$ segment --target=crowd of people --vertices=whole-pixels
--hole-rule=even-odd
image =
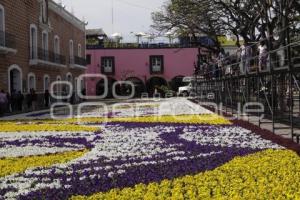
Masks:
[[[27,94],[24,94],[20,91],[13,90],[11,93],[5,92],[4,90],[0,90],[0,117],[4,115],[4,114],[8,114],[10,113],[12,114],[25,112],[36,111],[39,109],[49,108],[51,105],[52,100],[51,97],[49,90],[45,90],[44,93],[40,93],[39,96],[36,92],[35,89],[31,88]],[[62,99],[63,102],[69,102],[70,104],[74,104],[85,100],[81,99],[80,99],[75,95],[75,91],[73,91],[71,97]],[[58,94],[64,97],[68,96],[66,88],[63,88],[60,94]],[[84,97],[86,94],[86,89],[83,89],[81,92]]]
[[[269,57],[268,48],[264,40],[257,45],[251,45],[246,42],[242,45],[238,45],[238,49],[234,55],[230,55],[225,53],[224,49],[221,49],[219,53],[214,56],[210,61],[204,61],[199,67],[194,70],[196,74],[204,75],[206,79],[215,78],[219,78],[224,76],[233,75],[244,75],[249,73],[253,70],[263,71],[268,69],[268,63]]]
[[[25,95],[20,91],[12,90],[11,94],[2,90],[0,92],[0,116],[2,116],[6,113],[16,113],[26,111],[35,111],[37,108],[38,97],[35,90],[33,89],[34,88],[30,89],[29,93]],[[50,101],[50,95],[48,90],[46,90],[44,94],[44,105],[45,107],[49,107]],[[26,102],[23,101],[27,100],[26,101]]]

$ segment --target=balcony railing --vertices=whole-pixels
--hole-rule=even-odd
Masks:
[[[87,64],[86,63],[86,59],[84,58],[75,56],[75,64],[82,66],[86,66]]]
[[[70,62],[70,66],[71,65],[86,66],[87,65],[86,60],[87,59],[76,56],[73,56],[75,57],[70,57],[69,62]]]
[[[16,39],[15,35],[13,35],[9,33],[2,31],[0,31],[0,47],[3,47],[11,49],[16,49]]]
[[[42,48],[38,48],[38,59],[44,61],[57,64],[64,65],[66,64],[66,60],[65,56],[58,54],[55,53],[51,51],[46,50]]]
[[[196,48],[200,45],[194,44],[182,44],[176,43],[172,44],[164,43],[157,43],[153,44],[149,43],[144,43],[140,44],[134,43],[121,43],[119,44],[109,44],[91,45],[87,44],[87,46],[86,48],[91,50],[96,49],[156,49],[175,48]]]

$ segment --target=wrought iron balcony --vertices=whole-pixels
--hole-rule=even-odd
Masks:
[[[42,48],[38,48],[38,60],[42,60],[43,61],[57,64],[61,65],[65,65],[66,64],[66,60],[65,56],[55,53],[51,51],[46,50]]]
[[[83,67],[81,66],[85,67],[87,65],[86,60],[86,59],[81,57],[75,56],[74,57],[70,57],[69,59],[70,65],[75,66],[79,66]]]
[[[84,58],[75,56],[75,60],[74,58],[75,62],[75,64],[78,65],[82,66],[86,66],[86,59]]]
[[[0,47],[3,51],[4,50],[6,49],[7,51],[16,49],[16,39],[15,35],[2,31],[0,31]]]

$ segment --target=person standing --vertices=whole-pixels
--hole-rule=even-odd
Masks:
[[[21,92],[22,91],[18,91],[17,98],[17,109],[18,111],[22,111],[23,110],[23,106],[24,96]]]
[[[241,63],[240,70],[241,74],[245,74],[249,72],[250,70],[250,63],[251,53],[252,55],[251,47],[247,45],[246,41],[245,44],[244,44],[240,47],[241,57]]]
[[[11,102],[12,112],[15,112],[17,109],[17,95],[16,90],[13,90],[11,94]]]
[[[224,70],[223,67],[225,59],[225,53],[224,49],[221,49],[220,53],[219,54],[217,60],[218,58],[218,65],[219,71],[220,69],[222,73],[221,74],[221,75],[226,74],[222,71]]]
[[[12,107],[11,102],[11,96],[9,92],[7,92],[6,95],[7,101],[7,105],[6,103],[7,108],[6,109],[8,113],[12,112],[12,108],[11,105]]]
[[[37,95],[34,89],[31,90],[32,102],[32,107],[33,111],[35,111],[37,107]]]
[[[6,93],[2,90],[1,89],[0,96],[0,116],[3,116],[4,115],[7,102],[7,100]]]
[[[27,100],[27,107],[29,111],[32,107],[32,90],[31,88],[29,92],[26,96]]]
[[[50,95],[49,90],[45,90],[44,97],[44,99],[45,107],[48,108],[50,103]]]
[[[266,69],[267,67],[267,58],[268,56],[267,47],[264,41],[261,41],[261,42],[258,48],[259,52],[259,70],[260,72]]]

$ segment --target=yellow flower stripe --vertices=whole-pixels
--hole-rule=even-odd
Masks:
[[[83,126],[70,124],[20,124],[14,123],[16,124],[10,123],[6,123],[8,124],[1,124],[0,127],[0,132],[31,132],[50,131],[88,131],[93,132],[99,130],[99,128]]]
[[[230,121],[220,116],[213,114],[208,114],[206,115],[189,115],[167,116],[152,116],[132,117],[110,118],[85,118],[79,119],[79,122],[84,123],[92,123],[111,122],[127,122],[148,123],[179,123],[194,124],[198,124],[219,125],[230,125],[231,123]],[[78,119],[71,119],[67,121],[70,122],[78,122]]]
[[[74,196],[70,200],[135,200],[139,199],[152,200],[182,200],[186,199],[193,200],[199,199],[200,200],[212,199],[217,200],[248,200],[253,199],[257,200],[261,199],[300,200],[300,159],[298,155],[292,151],[286,150],[267,150],[249,156],[236,158],[228,163],[214,170],[192,176],[186,176],[181,178],[177,178],[173,180],[165,180],[160,183],[152,183],[147,185],[139,184],[132,188],[118,189],[114,189],[106,193],[99,193],[89,197],[83,196]]]
[[[75,159],[81,157],[88,152],[88,150],[85,150],[81,151],[74,151],[63,153],[39,156],[34,156],[18,158],[8,158],[0,159],[0,177],[5,177],[5,176],[17,173],[23,172],[28,169],[30,168],[43,167],[47,167],[51,166],[55,164],[65,163]]]
[[[24,120],[5,122],[0,122],[1,128],[8,125],[13,126],[13,125],[24,126],[45,125],[47,126],[56,124],[57,125],[70,124],[71,129],[74,129],[81,127],[83,130],[85,126],[74,126],[79,123],[82,124],[96,123],[111,122],[126,122],[149,123],[175,123],[196,124],[219,125],[229,125],[232,123],[223,117],[215,114],[204,114],[202,115],[174,115],[152,116],[128,117],[115,117],[113,118],[95,117],[71,118],[59,120],[48,119],[40,120],[32,120],[30,121]],[[61,128],[56,131],[63,131],[64,128]],[[94,128],[87,128],[87,131],[91,129],[96,129]],[[71,125],[74,125],[73,128]]]

